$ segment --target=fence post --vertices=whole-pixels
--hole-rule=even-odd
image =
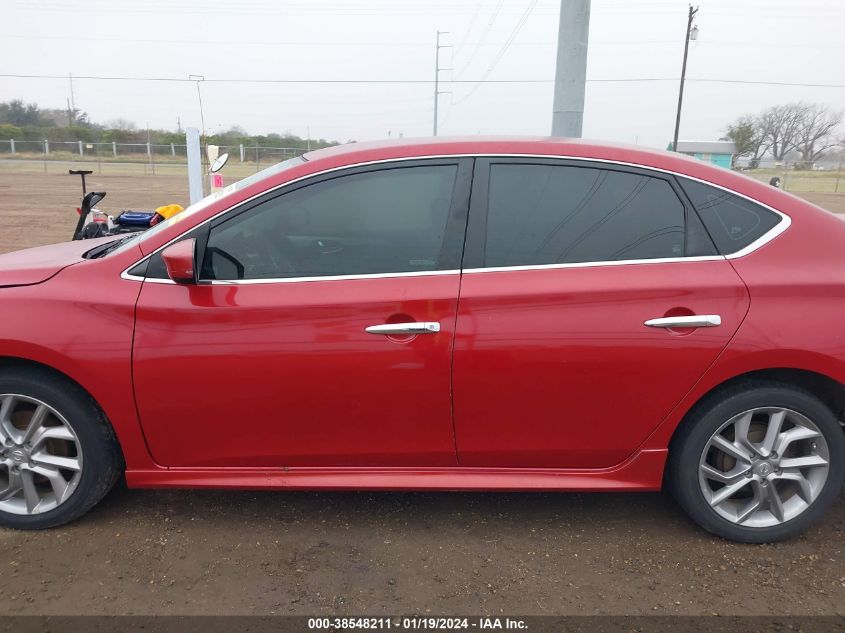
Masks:
[[[49,155],[49,143],[47,139],[45,139],[44,142],[44,151],[45,155]]]
[[[15,143],[14,139],[10,139],[9,142],[10,142],[10,146],[11,154],[15,154]]]
[[[176,155],[175,148],[175,144],[171,142],[171,154],[174,158]]]
[[[146,146],[148,157],[151,157],[151,148],[150,141],[147,141]]]
[[[240,162],[244,162],[244,145],[242,144],[241,143],[239,147],[240,153]]]
[[[117,155],[117,145],[115,141],[113,141],[112,144],[113,155],[116,159]]]
[[[83,143],[80,139],[78,142],[79,154],[81,156],[83,156]]]

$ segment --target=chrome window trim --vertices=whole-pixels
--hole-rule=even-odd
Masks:
[[[694,262],[738,259],[757,250],[786,231],[793,221],[789,215],[746,195],[718,184],[679,172],[643,164],[616,160],[580,156],[524,153],[463,153],[459,154],[438,154],[401,157],[360,162],[318,171],[280,184],[242,201],[187,229],[182,233],[135,262],[121,272],[120,277],[126,280],[156,283],[177,284],[169,279],[149,279],[129,274],[130,270],[181,238],[186,233],[213,221],[223,215],[269,193],[308,179],[339,171],[367,166],[407,161],[473,158],[529,158],[551,160],[567,160],[637,168],[691,180],[716,188],[745,199],[778,215],[782,220],[761,237],[737,252],[723,255],[603,261],[534,265],[525,265],[464,269],[463,273],[497,272],[567,268],[578,268],[640,264]],[[236,285],[347,280],[455,274],[461,270],[404,272],[328,276],[232,280],[205,280],[201,285]]]
[[[441,275],[458,275],[461,270],[452,270],[424,271],[397,272],[393,273],[377,273],[367,274],[301,277],[281,278],[264,278],[233,280],[201,280],[196,284],[190,285],[243,285],[276,283],[335,281],[350,280],[368,278],[366,279],[413,277]],[[121,278],[132,280],[140,280],[150,283],[158,283],[182,285],[169,279],[152,278],[148,279],[129,275],[123,277],[122,273]]]
[[[726,256],[718,255],[700,256],[622,260],[588,262],[580,262],[556,264],[529,265],[513,266],[487,267],[464,269],[463,273],[507,272],[507,271],[530,270],[560,269],[571,268],[585,268],[615,266],[638,264],[681,263],[725,260]]]

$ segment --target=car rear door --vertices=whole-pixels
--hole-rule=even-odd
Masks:
[[[603,468],[624,461],[684,396],[726,345],[746,314],[749,301],[746,288],[727,260],[717,254],[711,240],[671,175],[610,164],[557,160],[496,158],[477,159],[457,321],[453,373],[456,435],[459,463],[466,466]],[[698,327],[684,326],[690,318],[697,318]]]
[[[457,159],[402,161],[337,171],[271,192],[193,231],[201,252],[201,281],[194,285],[178,285],[167,280],[160,259],[151,258],[137,305],[133,368],[139,413],[151,453],[158,463],[170,466],[440,466],[456,464],[450,395],[451,352],[458,295],[459,263],[464,241],[472,160]]]

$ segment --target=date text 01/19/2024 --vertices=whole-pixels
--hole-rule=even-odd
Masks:
[[[417,630],[526,630],[527,626],[524,620],[516,618],[482,617],[469,618],[465,617],[423,617],[408,616],[404,617],[358,617],[336,618],[308,618],[308,630],[373,630],[384,629]]]

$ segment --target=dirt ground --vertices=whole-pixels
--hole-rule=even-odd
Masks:
[[[33,534],[0,529],[0,593],[3,597],[2,615],[35,614],[461,614],[650,615],[684,614],[845,615],[845,497],[810,533],[784,544],[753,546],[733,544],[707,535],[689,522],[667,495],[656,494],[284,493],[280,492],[134,491],[120,487],[82,520],[62,528]],[[68,238],[72,232],[79,181],[51,165],[49,174],[0,164],[0,252]],[[184,175],[107,173],[89,178],[89,188],[109,191],[103,209],[146,208],[162,203],[185,202]],[[806,194],[829,209],[845,212],[845,194]]]
[[[118,489],[82,520],[62,528],[36,534],[0,530],[0,588],[4,614],[410,614],[543,614],[834,615],[845,616],[845,498],[806,536],[781,544],[752,546],[729,543],[706,534],[690,523],[664,494],[312,493],[191,491],[137,491]]]

